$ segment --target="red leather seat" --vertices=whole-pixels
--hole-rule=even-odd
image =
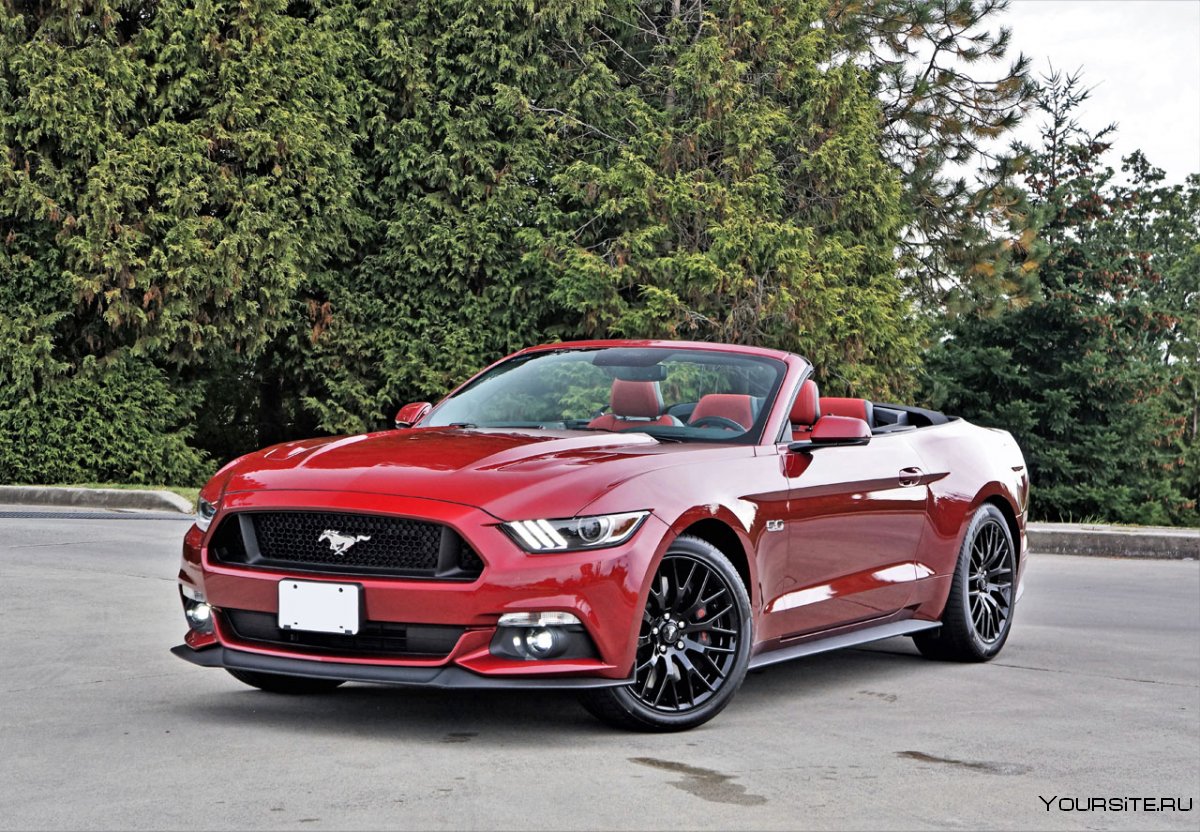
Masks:
[[[701,397],[690,417],[689,424],[693,425],[701,419],[707,416],[722,417],[731,420],[741,426],[743,430],[747,430],[754,424],[753,403],[750,395],[728,394],[709,394]]]
[[[871,402],[864,399],[856,398],[822,397],[820,401],[820,413],[856,418],[866,422],[869,426],[874,427],[873,420],[873,406]]]
[[[679,419],[663,414],[663,401],[658,382],[648,381],[626,381],[614,378],[611,391],[611,412],[594,418],[589,422],[588,427],[606,430],[619,430],[632,427],[660,425],[680,425]]]
[[[793,404],[789,418],[792,425],[793,440],[803,440],[809,438],[813,427],[820,418],[822,413],[818,386],[814,380],[808,379],[802,385]]]

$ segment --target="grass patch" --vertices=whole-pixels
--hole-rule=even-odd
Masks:
[[[90,482],[88,483],[56,483],[51,485],[59,486],[89,488],[96,488],[130,490],[163,490],[172,492],[181,496],[190,502],[194,510],[198,499],[200,488],[194,487],[155,485],[130,484],[126,483],[106,483]]]

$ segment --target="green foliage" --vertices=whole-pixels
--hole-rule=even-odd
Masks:
[[[1035,490],[1034,507],[1039,517],[1054,520],[1100,517],[1117,522],[1150,523],[1195,520],[1195,503],[1184,496],[1178,480],[1180,419],[1169,388],[1178,368],[1163,359],[1168,345],[1183,343],[1173,328],[1180,324],[1179,310],[1171,310],[1162,286],[1173,279],[1158,268],[1175,269],[1167,252],[1160,267],[1142,230],[1158,221],[1185,222],[1184,213],[1166,205],[1146,176],[1136,177],[1129,188],[1113,184],[1113,170],[1102,166],[1108,130],[1090,134],[1073,121],[1073,112],[1086,97],[1075,78],[1052,77],[1038,104],[1048,117],[1040,147],[1029,150],[1022,183],[1047,252],[1035,272],[1040,282],[1040,297],[998,314],[967,315],[954,322],[949,337],[930,355],[931,397],[935,404],[977,422],[1010,429],[1026,453]]]
[[[819,26],[825,6],[816,2],[764,3],[746,0],[726,3],[615,3],[604,20],[591,25],[585,39],[563,51],[574,83],[561,102],[525,95],[525,110],[540,113],[568,154],[551,180],[564,224],[520,230],[529,247],[526,262],[550,261],[556,277],[553,298],[576,316],[585,334],[698,339],[770,345],[803,353],[813,360],[830,390],[889,397],[907,393],[919,336],[896,278],[893,251],[900,222],[900,191],[895,170],[880,155],[879,113],[863,71],[846,57],[846,45]]]
[[[1117,219],[1120,231],[1130,242],[1131,249],[1145,253],[1149,279],[1146,293],[1167,333],[1160,354],[1170,383],[1165,393],[1168,411],[1177,424],[1177,435],[1171,447],[1174,458],[1168,461],[1167,473],[1184,496],[1190,510],[1180,519],[1196,526],[1200,521],[1200,432],[1200,174],[1191,174],[1183,185],[1163,185],[1163,171],[1152,167],[1139,151],[1124,160],[1123,171],[1131,183],[1118,191],[1124,209]]]
[[[1029,452],[1045,514],[1157,521],[1186,518],[1198,495],[1198,184],[1169,189],[1141,157],[1128,159],[1128,188],[1099,166],[1105,136],[1088,136],[1069,120],[1073,88],[1059,89],[1046,149],[991,156],[987,143],[1011,128],[1030,101],[1026,59],[1008,61],[1009,33],[995,24],[1007,0],[345,0],[5,0],[0,26],[0,480],[194,482],[217,460],[287,437],[383,426],[401,401],[434,398],[487,362],[528,343],[588,336],[670,337],[755,343],[801,352],[817,363],[825,390],[892,399],[909,395],[927,337],[950,325],[952,337],[933,352],[930,395],[951,409],[1014,430]],[[605,383],[581,379],[566,407],[587,414],[604,403]],[[950,173],[954,166],[982,156],[986,169],[970,187]],[[669,380],[672,396],[706,381],[701,375]]]
[[[1019,190],[1005,186],[1005,173],[1011,161],[995,157],[997,140],[1014,128],[1030,104],[1037,86],[1029,78],[1030,59],[1020,53],[1010,60],[1011,30],[998,24],[1010,0],[830,0],[825,27],[841,35],[870,77],[871,87],[881,104],[884,152],[900,170],[905,224],[899,247],[901,272],[907,286],[927,314],[956,313],[996,298],[1020,302],[1036,291],[1036,281],[1028,271],[1006,269],[1008,248],[993,233],[994,226],[1028,228],[1027,213]],[[984,162],[974,182],[963,178],[961,169]]]
[[[359,119],[370,225],[354,261],[311,287],[312,347],[303,349],[303,405],[326,430],[352,431],[379,424],[399,400],[435,397],[489,360],[530,342],[585,336],[660,336],[761,343],[804,352],[822,367],[831,390],[854,388],[865,394],[899,395],[911,379],[918,338],[893,270],[899,193],[895,174],[880,154],[878,116],[862,71],[839,55],[840,43],[815,28],[823,3],[667,4],[652,2],[526,4],[430,2],[362,2],[359,9],[364,106]]]
[[[172,389],[188,390],[187,370],[228,354],[258,355],[297,318],[296,291],[345,247],[358,222],[353,199],[359,182],[350,129],[357,101],[345,61],[351,39],[320,2],[288,4],[285,0],[49,0],[9,0],[0,27],[0,309],[14,317],[0,325],[0,377],[9,384],[8,401],[53,401],[99,386],[116,395],[97,374],[116,372],[127,354],[154,366]],[[164,479],[167,472],[144,471],[145,457],[128,451],[124,476],[119,456],[103,462],[105,475]],[[185,396],[172,398],[181,408],[168,422],[187,419]],[[128,404],[139,402],[139,391],[129,391]]]
[[[569,82],[549,44],[572,40],[595,12],[588,3],[549,4],[436,0],[397,4],[388,0],[362,0],[354,22],[361,34],[359,58],[364,101],[358,116],[365,180],[362,195],[371,222],[357,242],[355,259],[315,284],[308,300],[315,313],[311,344],[303,354],[303,404],[327,431],[355,431],[381,423],[397,402],[437,397],[484,364],[516,348],[573,330],[549,299],[553,278],[544,260],[529,256],[519,232],[555,222],[546,176],[561,163],[539,115],[519,106],[514,89],[535,100],[555,97]]]
[[[213,469],[202,453],[189,445],[193,430],[187,419],[196,404],[174,390],[165,372],[130,356],[105,365],[90,357],[83,360],[79,370],[36,394],[24,394],[7,385],[0,385],[0,481],[23,483],[73,483],[97,480],[144,484],[164,482],[174,484],[200,483]]]

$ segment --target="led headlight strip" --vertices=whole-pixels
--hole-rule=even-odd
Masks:
[[[649,512],[638,511],[613,514],[560,519],[541,519],[509,522],[502,524],[502,528],[525,550],[532,553],[576,551],[614,546],[625,542],[635,533]]]

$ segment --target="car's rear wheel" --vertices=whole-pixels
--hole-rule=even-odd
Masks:
[[[632,685],[589,691],[582,696],[583,705],[601,720],[621,727],[650,731],[675,731],[693,728],[711,719],[727,705],[741,683],[748,667],[753,631],[750,601],[741,577],[725,555],[707,541],[683,535],[671,544],[653,578],[639,633]]]
[[[344,680],[309,678],[227,668],[227,672],[235,678],[247,685],[272,693],[296,695],[329,693],[343,684]]]
[[[942,627],[932,633],[920,633],[913,638],[922,655],[941,660],[972,662],[987,661],[997,655],[1005,644],[1011,628],[1015,601],[1016,553],[1012,536],[1004,516],[996,506],[987,503],[975,513],[964,537],[942,620]]]

